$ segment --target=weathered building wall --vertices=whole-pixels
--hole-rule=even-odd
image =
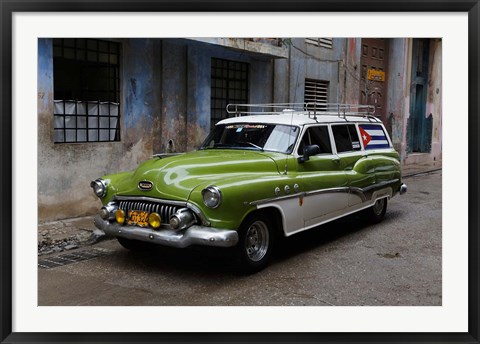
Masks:
[[[197,148],[203,141],[210,130],[211,122],[210,100],[211,98],[211,58],[205,46],[199,45],[188,45],[188,49],[187,84],[187,131],[188,135],[185,150],[189,151]]]
[[[386,105],[388,114],[392,120],[392,141],[396,150],[401,154],[402,164],[406,165],[431,163],[432,166],[441,165],[442,155],[442,100],[442,41],[439,39],[430,39],[428,81],[426,107],[424,116],[427,118],[431,115],[433,120],[432,129],[432,143],[430,152],[422,153],[416,153],[408,152],[408,148],[409,144],[407,134],[409,119],[411,115],[410,111],[412,75],[412,44],[413,40],[409,38],[390,39],[389,64],[387,81],[388,83],[387,104]]]
[[[333,49],[322,48],[306,43],[304,38],[292,39],[290,60],[289,73],[289,101],[295,103],[300,103],[304,102],[304,98],[305,78],[316,79],[316,80],[329,81],[329,87],[328,102],[333,103],[340,102],[343,97],[343,76],[341,70],[345,46],[342,39],[333,39]]]
[[[108,173],[133,169],[140,162],[151,156],[154,143],[152,132],[159,128],[160,100],[160,82],[159,45],[157,41],[147,39],[121,40],[123,60],[121,74],[121,142],[64,143],[55,145],[53,134],[53,60],[51,39],[39,39],[38,44],[38,171],[38,216],[41,221],[65,218],[93,213],[98,210],[99,202],[89,186],[90,181]]]
[[[271,58],[267,58],[230,49],[223,46],[207,44],[202,42],[178,39],[164,39],[162,43],[162,117],[162,131],[159,152],[182,152],[196,149],[203,141],[210,131],[211,121],[210,101],[211,97],[211,58],[217,58],[249,63],[249,103],[269,103],[273,101],[273,66]]]
[[[343,89],[344,98],[340,101],[349,104],[357,104],[359,101],[360,90],[361,66],[360,62],[361,52],[361,38],[347,38],[345,41],[346,47],[343,60],[343,74],[344,78]]]
[[[286,103],[290,102],[290,90],[289,86],[290,74],[290,59],[279,59],[273,61],[273,77],[274,81],[273,92],[273,103]]]
[[[401,155],[402,161],[406,156],[406,129],[407,121],[405,118],[409,111],[409,95],[410,73],[411,52],[408,39],[399,38],[390,40],[389,49],[389,56],[387,76],[387,99],[386,104],[387,116],[391,121],[392,132],[391,137],[392,142],[395,148]]]
[[[427,94],[426,117],[432,115],[433,121],[432,142],[430,159],[437,161],[442,159],[442,43],[441,39],[433,39],[430,40],[429,73],[430,77]]]
[[[185,150],[187,142],[187,133],[186,129],[187,119],[187,101],[188,97],[186,80],[187,70],[187,49],[186,45],[169,40],[162,41],[162,59],[157,61],[157,65],[161,66],[162,70],[162,80],[158,87],[161,92],[162,104],[161,123],[162,121],[161,142],[158,153],[165,152],[177,152]]]

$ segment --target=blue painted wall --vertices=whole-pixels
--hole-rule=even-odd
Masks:
[[[161,100],[160,76],[161,72],[160,41],[146,39],[118,40],[122,46],[120,75],[121,79],[121,93],[120,97],[122,125],[121,126],[121,142],[106,142],[63,144],[55,144],[53,136],[53,79],[54,78],[52,39],[38,39],[38,46],[38,213],[39,221],[45,221],[92,214],[98,211],[100,204],[89,186],[90,181],[108,173],[130,170],[152,155],[160,132]]]

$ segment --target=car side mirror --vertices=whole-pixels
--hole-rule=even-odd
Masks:
[[[298,160],[299,163],[303,163],[307,161],[308,161],[310,156],[316,155],[320,153],[320,149],[319,146],[314,144],[315,145],[308,145],[304,147],[304,149],[303,156],[299,157]]]

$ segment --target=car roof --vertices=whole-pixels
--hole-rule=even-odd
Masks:
[[[373,116],[345,115],[347,116],[339,115],[336,113],[326,113],[318,114],[315,116],[306,112],[299,112],[295,111],[285,112],[286,111],[275,114],[261,115],[263,114],[242,116],[229,118],[219,121],[217,125],[245,123],[279,124],[301,126],[313,124],[328,123],[346,123],[350,122],[359,123],[382,123],[379,119]]]

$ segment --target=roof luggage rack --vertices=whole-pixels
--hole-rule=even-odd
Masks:
[[[307,102],[305,103],[278,103],[256,104],[229,104],[225,107],[228,114],[233,114],[237,117],[245,115],[276,115],[288,112],[305,115],[316,120],[318,115],[337,115],[344,118],[347,116],[357,116],[377,119],[374,115],[375,109],[374,105],[349,104],[331,103],[323,103]]]

